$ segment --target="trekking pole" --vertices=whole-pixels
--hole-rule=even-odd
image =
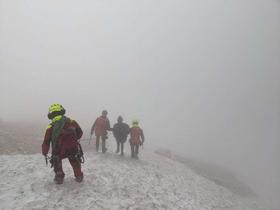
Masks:
[[[92,138],[92,135],[91,134],[89,140],[88,144],[89,146]]]
[[[45,156],[46,166],[48,166],[48,156],[47,155]]]

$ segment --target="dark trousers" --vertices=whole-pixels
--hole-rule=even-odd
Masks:
[[[79,177],[84,175],[83,174],[81,170],[81,163],[74,157],[69,157],[68,159],[73,169],[75,177]],[[55,176],[63,179],[65,175],[63,171],[62,163],[62,159],[59,158],[54,165],[54,168]]]
[[[139,148],[139,144],[132,144],[130,141],[131,151],[131,157],[134,158],[138,158]]]
[[[123,156],[124,152],[124,144],[126,140],[127,139],[116,139],[117,145],[117,149],[116,153],[118,153],[120,150],[120,146],[121,148],[121,153]]]
[[[104,135],[102,136],[96,136],[96,150],[98,153],[99,149],[99,143],[101,137],[102,143],[102,153],[105,153],[107,149],[106,148],[106,136]]]

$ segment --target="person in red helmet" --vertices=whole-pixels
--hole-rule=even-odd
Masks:
[[[107,136],[108,132],[106,131],[110,131],[113,129],[111,129],[109,120],[107,117],[108,112],[105,110],[103,110],[101,116],[97,118],[92,126],[91,131],[91,137],[95,132],[96,140],[96,150],[98,153],[99,147],[99,142],[101,137],[102,143],[102,153],[104,153],[107,151],[106,144],[106,139],[109,137]]]
[[[65,116],[65,110],[62,105],[58,104],[54,104],[49,107],[48,118],[52,121],[47,128],[45,134],[44,140],[42,146],[42,153],[46,158],[49,151],[50,143],[52,148],[52,155],[50,161],[54,170],[55,174],[54,181],[58,184],[62,184],[65,175],[63,171],[62,164],[62,159],[68,158],[69,161],[73,169],[75,177],[77,182],[82,182],[83,178],[83,173],[81,170],[81,164],[83,157],[82,148],[78,141],[82,136],[83,132],[78,123],[75,121]]]
[[[132,127],[130,129],[130,139],[131,153],[131,157],[134,158],[138,159],[139,147],[139,146],[143,145],[145,139],[143,131],[139,126],[139,122],[136,120],[135,119],[132,123]]]

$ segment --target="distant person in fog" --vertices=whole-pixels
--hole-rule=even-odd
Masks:
[[[117,144],[117,148],[116,153],[119,153],[121,146],[121,154],[123,157],[124,153],[124,143],[126,142],[127,138],[128,135],[130,131],[129,128],[128,124],[127,124],[123,122],[123,118],[120,116],[119,116],[115,125],[114,123],[113,130],[113,134],[116,140]]]
[[[98,153],[99,149],[99,144],[100,138],[102,141],[102,153],[104,153],[107,151],[106,144],[106,139],[108,139],[108,132],[106,131],[111,131],[112,129],[111,130],[109,119],[107,118],[108,112],[105,110],[103,110],[101,116],[97,118],[92,126],[91,131],[91,137],[95,132],[96,140],[96,150]]]
[[[143,131],[139,126],[139,122],[136,120],[135,119],[132,123],[132,127],[130,129],[130,139],[131,153],[131,157],[134,158],[138,159],[139,147],[143,145],[144,141],[145,140]]]

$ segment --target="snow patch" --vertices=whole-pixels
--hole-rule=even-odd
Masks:
[[[140,160],[135,160],[128,157],[124,157],[114,154],[104,154],[92,152],[85,154],[86,163],[82,167],[85,177],[84,182],[78,183],[74,180],[74,176],[68,160],[63,161],[66,176],[63,185],[58,185],[54,184],[53,179],[54,174],[49,167],[45,167],[45,161],[42,155],[38,154],[34,155],[4,155],[0,156],[0,210],[12,209],[14,210],[51,209],[108,209],[112,210],[116,209],[178,209],[201,210],[261,210],[268,209],[255,200],[248,200],[241,197],[195,173],[195,172],[180,163],[158,155],[146,152],[141,154]]]

